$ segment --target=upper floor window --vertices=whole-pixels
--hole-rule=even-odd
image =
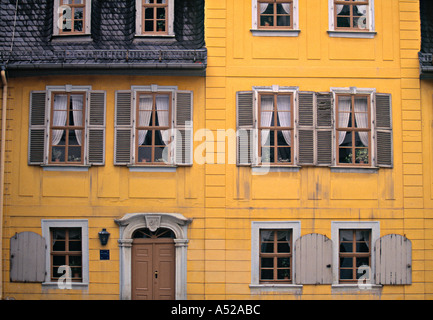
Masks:
[[[329,34],[332,36],[359,37],[373,37],[375,33],[374,30],[374,0],[329,0]]]
[[[53,33],[56,35],[69,35],[86,34],[90,34],[91,0],[55,0],[54,3],[54,28]]]
[[[264,36],[296,36],[299,34],[298,25],[298,0],[252,0],[252,6],[253,10],[252,15],[252,30],[253,35]]]
[[[155,36],[173,35],[174,0],[136,0],[136,15],[137,13],[136,22],[136,34],[139,35],[157,35]]]
[[[92,91],[90,86],[50,86],[44,91],[31,91],[30,110],[29,155],[29,165],[65,165],[69,166],[90,165],[103,165],[105,161],[105,91]]]

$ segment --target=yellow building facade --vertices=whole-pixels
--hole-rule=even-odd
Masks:
[[[365,19],[356,26],[340,28],[340,16],[344,9],[338,1],[310,0],[265,2],[254,0],[209,0],[204,3],[204,20],[207,55],[206,75],[188,74],[98,74],[21,76],[17,74],[7,78],[7,103],[2,241],[2,299],[110,299],[161,298],[197,300],[260,299],[432,299],[432,240],[431,147],[431,83],[419,81],[420,21],[419,0],[371,0],[359,6]],[[43,159],[32,164],[31,130],[45,130],[49,147],[54,148],[53,136],[58,128],[33,126],[35,93],[44,93],[45,115],[56,112],[55,93],[86,92],[88,110],[93,110],[91,92],[102,93],[105,122],[95,128],[103,130],[103,163],[58,166],[46,149],[42,153]],[[192,148],[188,150],[192,163],[174,160],[167,166],[149,166],[138,162],[139,150],[127,148],[126,162],[120,140],[122,130],[134,129],[139,140],[140,94],[149,94],[172,93],[172,122],[182,116],[180,94],[191,92]],[[171,295],[149,296],[134,289],[139,278],[137,268],[155,260],[139,260],[137,250],[150,243],[158,245],[158,230],[172,231],[173,259],[169,273],[174,274]],[[24,272],[17,267],[17,256],[27,233],[49,245],[43,250],[42,279],[28,281]],[[68,284],[55,262],[55,243],[74,242],[72,230],[80,229],[80,275]],[[265,26],[263,19],[269,16],[277,21],[282,15],[291,19],[274,28]],[[124,105],[136,122],[121,126]],[[110,233],[107,245],[102,245],[97,235],[104,228]],[[367,150],[368,158],[365,163],[354,156],[358,150]],[[329,124],[320,125],[321,111],[328,112]],[[150,270],[150,279],[161,279],[162,270]],[[273,112],[276,121],[265,124],[265,112]],[[302,110],[311,112],[311,124],[306,124]],[[264,160],[266,146],[273,152],[272,160]],[[53,230],[70,230],[55,240]],[[244,142],[238,133],[244,128],[250,135]],[[266,109],[268,96],[275,100],[272,109]],[[89,112],[87,135],[94,129]],[[137,236],[138,231],[153,233],[149,238]],[[348,96],[353,105],[350,110],[343,107]],[[266,134],[275,139],[270,145],[263,141]],[[347,19],[355,22],[353,5]],[[361,125],[359,114],[365,114],[366,124]],[[352,115],[343,126],[343,114]],[[70,260],[75,253],[64,249]],[[290,153],[280,153],[280,144]],[[274,4],[279,13],[269,11]],[[84,155],[92,157],[89,148]]]

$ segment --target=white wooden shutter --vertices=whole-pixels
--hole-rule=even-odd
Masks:
[[[392,109],[391,94],[378,94],[378,92],[375,96],[375,117],[376,115],[375,123],[376,133],[375,131],[376,145],[376,165],[379,167],[386,167],[390,168],[393,167],[393,145],[392,122]]]
[[[332,241],[324,235],[312,233],[303,236],[296,241],[295,246],[295,282],[298,284],[332,284],[332,270],[331,266],[332,262]]]
[[[193,93],[192,91],[176,91],[175,126],[175,164],[179,166],[193,166]]]
[[[376,284],[391,285],[403,285],[412,283],[412,245],[410,240],[403,236],[395,234],[389,234],[378,239],[375,244],[375,257],[376,261],[375,272]]]
[[[46,151],[45,147],[47,139],[46,107],[47,104],[46,99],[46,91],[32,91],[30,95],[30,105],[29,128],[28,165],[40,165],[46,162]]]
[[[298,146],[297,163],[301,165],[315,165],[315,138],[314,140],[315,132],[315,92],[299,92],[298,107]]]
[[[105,91],[90,91],[88,97],[89,101],[88,105],[87,122],[87,130],[86,134],[87,138],[87,160],[89,164],[96,165],[105,165],[105,138],[106,116],[106,96]]]
[[[133,155],[133,110],[133,106],[132,91],[116,91],[115,104],[115,130],[114,165],[127,165],[132,163]]]
[[[10,238],[10,282],[41,282],[45,281],[45,239],[36,233],[30,232],[17,233],[17,234]]]
[[[236,100],[237,122],[237,166],[251,166],[254,156],[253,156],[255,148],[254,143],[254,95],[252,91],[248,91],[244,92],[237,92]]]

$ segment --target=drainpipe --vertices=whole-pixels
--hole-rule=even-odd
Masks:
[[[1,132],[0,167],[1,168],[0,175],[0,301],[3,297],[3,267],[2,263],[3,259],[3,227],[4,205],[4,190],[5,158],[6,132],[6,124],[7,102],[8,89],[5,69],[3,66],[1,69],[1,77],[3,86],[2,107],[2,115]]]

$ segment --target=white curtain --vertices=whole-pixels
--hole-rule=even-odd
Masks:
[[[336,5],[336,9],[335,7],[336,11],[337,12],[335,13],[340,14],[344,7],[344,5]]]
[[[362,98],[358,99],[355,99],[355,113],[356,127],[359,128],[368,128],[368,102],[366,98]],[[362,143],[365,145],[363,146],[369,146],[368,132],[358,132],[360,138]]]
[[[66,125],[67,115],[67,104],[68,100],[67,95],[55,95],[54,98],[54,109],[52,122],[52,126],[55,127],[60,126],[64,126]],[[58,145],[63,135],[64,130],[52,130],[52,145]],[[55,112],[57,111],[62,111],[60,112]]]
[[[286,14],[290,14],[291,3],[281,3],[282,7]],[[269,3],[260,3],[260,13],[262,14],[267,10]]]
[[[164,127],[168,127],[169,125],[169,97],[167,96],[157,96],[156,99],[156,108],[158,117],[159,125],[160,126]],[[170,138],[169,133],[168,135],[168,130],[162,130],[161,132],[162,138],[164,142],[165,145],[168,145]]]
[[[83,122],[83,96],[81,95],[71,95],[73,114],[74,125],[77,126],[82,126]],[[81,146],[82,144],[82,131],[81,129],[79,130],[75,130],[76,137],[79,145]]]
[[[285,127],[290,127],[291,125],[291,111],[290,113],[291,108],[290,104],[291,104],[290,96],[278,96],[277,99],[277,103],[278,117],[280,122],[280,126]],[[287,130],[283,130],[283,135],[286,142],[290,147],[291,145],[291,131]]]
[[[343,97],[339,97],[338,102],[338,107],[339,111],[338,116],[338,126],[341,128],[347,127],[348,125],[351,114],[350,112],[351,110],[351,97],[347,96],[348,97],[344,96]],[[347,131],[339,131],[339,146],[343,143],[346,136]]]
[[[139,100],[139,118],[138,125],[141,127],[145,126],[149,126],[150,121],[152,113],[153,99],[153,97],[149,96],[142,96]],[[143,146],[145,139],[148,130],[139,130],[138,135],[138,144]]]
[[[263,14],[266,10],[269,4],[267,3],[260,3],[260,13]]]
[[[271,123],[272,123],[273,113],[274,106],[273,105],[274,100],[273,96],[262,96],[261,99],[261,127],[270,127]],[[261,130],[261,146],[265,146],[269,138],[270,130],[264,129],[265,130]]]

